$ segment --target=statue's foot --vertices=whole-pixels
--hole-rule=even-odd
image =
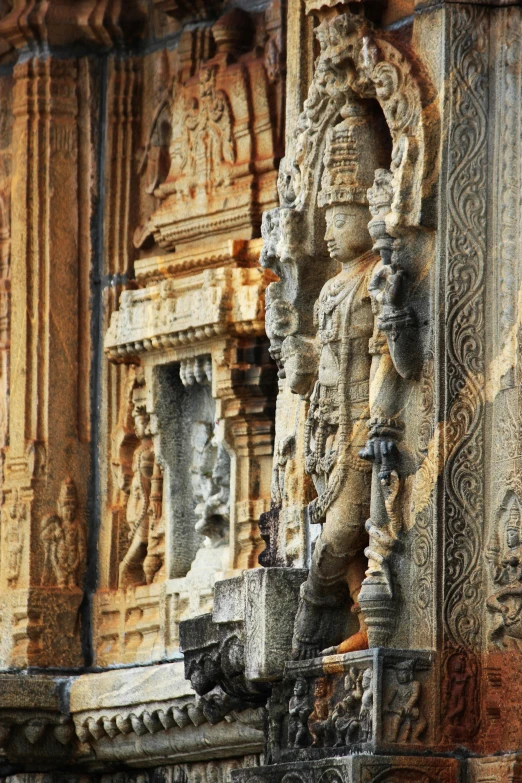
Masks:
[[[315,643],[309,643],[299,642],[297,646],[293,648],[292,653],[292,660],[308,660],[320,656],[321,654],[320,646]]]
[[[359,631],[342,642],[337,646],[336,651],[337,654],[342,654],[350,652],[365,650],[369,648],[368,636],[366,631]]]

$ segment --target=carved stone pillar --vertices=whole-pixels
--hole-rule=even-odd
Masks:
[[[79,187],[79,166],[91,164],[79,155],[79,135],[89,94],[89,72],[80,62],[32,58],[14,67],[12,174],[12,283],[17,292],[12,302],[9,437],[5,463],[1,598],[3,626],[1,655],[4,665],[77,665],[82,661],[78,612],[82,597],[82,579],[85,566],[85,524],[87,481],[89,473],[89,396],[88,347],[89,343],[88,290],[81,284],[90,260],[79,230],[90,210],[90,195]]]

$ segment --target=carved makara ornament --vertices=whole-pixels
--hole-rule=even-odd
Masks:
[[[57,504],[58,515],[48,514],[41,519],[40,536],[44,550],[44,556],[41,579],[42,586],[56,586],[60,588],[73,589],[80,587],[82,570],[86,560],[86,540],[84,524],[82,520],[78,518],[78,506],[76,486],[71,478],[67,477],[62,483]]]

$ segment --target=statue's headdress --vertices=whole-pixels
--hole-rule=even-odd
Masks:
[[[521,519],[520,510],[517,504],[518,503],[514,503],[510,510],[509,516],[506,527],[507,531],[513,530],[520,533],[520,525]]]
[[[72,478],[68,476],[61,484],[58,502],[60,504],[71,502],[77,503],[77,492],[76,487]]]
[[[132,392],[133,408],[133,416],[142,415],[147,415],[146,402],[146,390],[144,385],[136,385]]]
[[[396,671],[406,671],[410,673],[414,673],[415,664],[414,660],[409,659],[398,663],[395,667]]]
[[[342,112],[343,120],[327,130],[324,157],[324,168],[318,200],[318,206],[325,207],[348,203],[368,205],[367,191],[372,186],[376,169],[385,167],[389,160],[389,140],[382,121],[367,102],[353,98]]]

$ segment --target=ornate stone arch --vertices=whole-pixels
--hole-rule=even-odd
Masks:
[[[315,31],[321,50],[315,65],[314,77],[298,123],[295,143],[281,169],[280,184],[281,205],[300,209],[313,206],[320,176],[321,160],[326,130],[354,99],[375,99],[382,109],[392,139],[391,170],[393,177],[394,199],[386,221],[390,234],[397,234],[411,227],[430,227],[430,205],[437,169],[439,117],[433,89],[418,62],[400,48],[390,35],[373,27],[370,22],[362,17],[347,13],[321,23]]]

